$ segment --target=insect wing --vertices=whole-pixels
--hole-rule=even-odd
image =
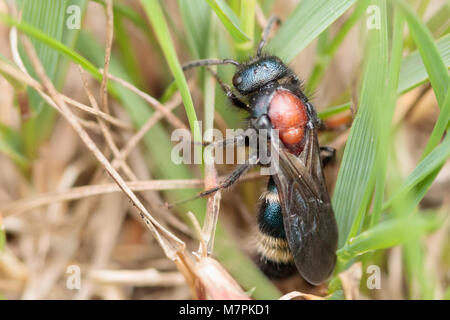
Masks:
[[[274,179],[278,189],[282,210],[285,231],[289,246],[297,268],[302,277],[311,284],[320,284],[330,276],[335,266],[338,234],[336,221],[324,180],[316,131],[311,124],[306,130],[306,141],[304,150],[298,157],[286,151],[276,135],[272,134],[271,138],[272,144],[272,154],[278,153],[279,162]]]

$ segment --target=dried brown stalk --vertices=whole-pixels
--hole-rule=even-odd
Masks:
[[[88,185],[61,191],[45,193],[24,199],[21,199],[7,204],[0,207],[0,212],[4,217],[23,213],[39,207],[62,201],[67,201],[80,199],[88,197],[113,193],[121,192],[120,187],[115,183],[104,184]],[[137,192],[148,191],[156,191],[182,189],[199,188],[204,185],[204,179],[190,179],[176,180],[171,179],[167,180],[130,181],[125,183],[133,191]],[[246,175],[240,180],[246,181],[260,178],[260,174],[255,173]]]
[[[187,126],[177,117],[169,110],[162,105],[159,101],[154,98],[146,93],[140,90],[131,84],[120,78],[111,74],[108,74],[108,78],[120,84],[124,87],[135,93],[146,101],[151,105],[159,112],[161,112],[174,127],[177,128],[187,129]],[[102,71],[102,69],[99,70]]]
[[[103,72],[103,76],[100,89],[100,94],[102,97],[102,107],[104,112],[109,113],[108,98],[107,86],[108,80],[107,74],[108,74],[110,62],[112,42],[113,42],[114,23],[113,10],[113,0],[106,0],[106,13],[107,21],[106,36],[105,55]]]
[[[111,133],[108,127],[105,123],[103,119],[97,116],[97,120],[101,129],[102,134],[110,149],[118,160],[118,164],[129,178],[133,180],[137,180],[134,174],[125,161],[120,158],[120,152],[115,143]],[[89,88],[88,82],[84,70],[79,65],[78,68],[82,79],[83,87],[89,100],[91,105],[94,109],[98,111],[100,110],[96,101],[94,97]]]

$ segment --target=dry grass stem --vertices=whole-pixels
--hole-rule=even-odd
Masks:
[[[77,187],[63,191],[51,192],[30,197],[6,204],[0,207],[0,212],[4,217],[22,213],[43,206],[58,202],[74,200],[100,195],[121,192],[121,188],[115,183],[111,183],[107,184],[87,185],[85,186]],[[170,190],[190,188],[200,188],[203,184],[203,179],[193,179],[191,180],[158,180],[142,181],[126,182],[127,186],[133,191],[137,192],[146,191]]]
[[[39,207],[58,202],[74,200],[100,195],[121,192],[121,188],[115,183],[90,185],[72,188],[67,190],[45,193],[12,202],[0,207],[0,212],[4,217],[23,213]],[[167,180],[130,181],[125,183],[133,191],[137,192],[150,191],[155,191],[197,188],[201,188],[204,184],[204,179],[184,179],[176,180],[171,179]],[[242,181],[250,181],[262,177],[257,173],[253,173],[241,178]]]
[[[109,147],[116,159],[118,159],[118,164],[129,178],[133,180],[137,180],[137,179],[132,171],[126,163],[120,156],[120,152],[115,143],[111,133],[108,127],[105,123],[102,118],[98,117],[97,116],[97,120],[100,126],[102,134]],[[86,75],[81,67],[82,66],[78,66],[79,71],[82,79],[83,87],[93,108],[98,111],[100,110],[96,101],[94,97],[89,88],[88,82],[86,78]]]
[[[113,4],[113,0],[106,0],[106,15],[107,19],[106,34],[105,57],[104,61],[103,76],[100,89],[100,95],[102,98],[102,108],[106,113],[110,113],[108,103],[108,93],[107,88],[108,78],[107,76],[109,69],[111,53],[111,49],[113,40],[114,27]]]
[[[111,74],[108,74],[108,78],[120,84],[124,87],[135,93],[146,101],[165,116],[171,125],[177,128],[187,129],[187,126],[177,117],[169,110],[156,99],[144,92],[137,88],[131,84],[120,78]]]

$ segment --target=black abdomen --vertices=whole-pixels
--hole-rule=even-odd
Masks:
[[[257,246],[258,260],[257,262],[260,268],[268,277],[275,278],[281,278],[289,276],[296,272],[296,268],[286,239],[280,203],[276,186],[272,178],[269,178],[268,189],[261,197],[261,203],[258,216],[258,224],[259,230]]]

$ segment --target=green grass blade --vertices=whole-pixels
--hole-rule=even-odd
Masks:
[[[409,283],[412,284],[416,278],[418,283],[421,290],[415,290],[411,284],[409,287],[411,293],[410,296],[411,299],[418,298],[412,294],[414,291],[418,291],[419,295],[422,299],[429,300],[434,300],[434,289],[436,282],[434,275],[430,272],[426,272],[426,259],[424,250],[423,245],[419,238],[415,238],[408,241],[404,244],[404,253],[405,263],[407,271],[406,273],[409,278]]]
[[[316,63],[306,86],[309,90],[314,91],[325,73],[327,67],[348,33],[359,20],[365,11],[369,2],[368,0],[359,1],[351,15],[339,29],[333,39],[329,41],[329,37],[330,29],[334,26],[332,25],[320,35],[317,47],[317,54]]]
[[[374,184],[374,167],[379,135],[381,128],[380,114],[385,106],[383,98],[379,93],[384,91],[388,73],[388,37],[386,15],[386,1],[371,1],[371,4],[376,5],[381,9],[381,24],[380,29],[368,30],[368,42],[366,46],[367,57],[360,96],[358,110],[350,132],[339,171],[333,198],[333,205],[339,229],[339,247],[342,247],[349,237],[356,235],[365,214]]]
[[[449,20],[450,12],[450,4],[449,2],[445,2],[427,22],[427,28],[432,32],[435,37],[439,37],[444,34],[449,32],[450,26],[450,18]]]
[[[335,115],[343,112],[350,109],[351,105],[350,103],[346,103],[344,104],[332,107],[329,108],[323,111],[318,113],[318,117],[323,120],[331,117]]]
[[[400,189],[391,198],[383,207],[385,210],[389,207],[396,201],[403,198],[407,194],[416,187],[421,185],[425,180],[427,178],[432,177],[436,174],[436,170],[439,170],[445,162],[449,159],[450,155],[450,135],[447,135],[441,144],[437,147],[424,158],[407,178]]]
[[[136,83],[137,87],[142,89],[145,85],[144,79],[138,60],[137,56],[124,23],[122,15],[118,14],[116,10],[113,12],[114,18],[114,39],[117,44],[118,49],[125,68],[133,78],[134,83]]]
[[[208,41],[204,41],[208,36],[208,31],[210,27],[211,16],[210,15],[211,11],[208,5],[205,1],[194,1],[178,0],[178,4],[190,51],[193,57],[197,59],[206,58],[206,53],[208,46]]]
[[[342,261],[347,261],[357,256],[371,251],[389,248],[403,243],[409,240],[418,238],[425,234],[429,233],[440,227],[442,223],[442,219],[435,215],[430,216],[416,215],[408,219],[393,219],[385,221],[353,238],[342,248],[337,251],[338,258]]]
[[[422,159],[428,155],[439,143],[444,133],[448,129],[450,118],[450,90],[448,90],[444,101],[438,118],[431,134],[422,156]]]
[[[151,0],[141,0],[141,2],[158,39],[160,45],[165,56],[170,69],[175,79],[177,86],[180,91],[190,126],[193,136],[194,141],[201,141],[201,134],[198,128],[195,124],[197,122],[197,118],[194,106],[186,80],[180,64],[178,60],[168,27],[159,2]]]
[[[389,153],[391,150],[391,138],[392,132],[391,125],[396,105],[399,76],[402,55],[403,43],[403,38],[404,20],[402,15],[395,8],[393,27],[392,46],[389,69],[389,77],[384,94],[385,98],[384,109],[381,115],[380,127],[381,131],[379,133],[380,137],[379,142],[375,169],[377,173],[373,204],[373,209],[370,218],[370,228],[378,223],[382,210],[382,204],[384,199],[386,179],[386,173],[388,162]]]
[[[22,20],[34,26],[53,39],[57,41],[62,42],[65,25],[65,12],[68,0],[49,0],[47,1],[37,0],[35,1],[21,1],[20,8],[22,12]],[[58,66],[59,57],[58,52],[35,39],[31,39],[32,42],[48,76],[53,81],[55,80]],[[31,107],[35,114],[38,114],[44,104],[44,100],[33,90],[29,88],[29,102]],[[25,54],[20,49],[22,58],[27,69],[34,76],[36,76],[31,64]]]
[[[327,28],[356,2],[356,0],[303,0],[289,17],[282,25],[274,38],[267,46],[267,52],[275,54],[288,63],[303,49],[323,31]]]
[[[0,74],[16,91],[24,91],[27,87],[25,84],[19,81],[18,81],[9,75],[5,73],[0,71]],[[1,54],[0,55],[0,60],[9,64],[12,66],[14,66],[14,64]]]
[[[20,166],[24,168],[28,167],[29,163],[27,158],[24,153],[24,142],[21,135],[17,132],[1,123],[0,124],[0,152],[8,156]]]
[[[241,30],[238,19],[232,10],[224,1],[206,0],[208,4],[215,13],[234,40],[239,43],[248,41],[251,39]]]
[[[61,42],[54,39],[49,36],[43,32],[31,25],[25,22],[19,22],[4,14],[0,14],[0,22],[1,22],[10,26],[16,26],[18,30],[22,31],[29,36],[40,41],[41,42],[57,51],[61,54],[64,55],[77,64],[79,64],[95,78],[101,81],[102,75],[94,65],[82,56]]]
[[[405,2],[401,0],[395,0],[401,9],[404,15],[412,37],[416,45],[421,56],[428,74],[429,78],[437,99],[439,106],[443,104],[447,91],[450,86],[450,77],[446,66],[438,50],[430,32],[421,20],[419,19]]]
[[[131,8],[124,4],[117,2],[119,1],[115,1],[114,0],[113,5],[114,12],[116,12],[125,17],[131,21],[137,26],[144,30],[148,28],[148,24],[147,24],[145,19],[137,12]],[[91,0],[98,3],[106,7],[106,5],[105,0]]]
[[[239,58],[246,58],[250,55],[254,54],[254,48],[253,50],[254,45],[255,27],[255,14],[256,0],[246,0],[241,2],[240,15],[240,19],[243,31],[248,36],[249,40],[244,42],[238,43],[236,45],[237,50]]]
[[[416,87],[424,83],[428,80],[428,74],[419,52],[415,51],[407,56],[403,59],[401,68],[398,92],[400,93],[404,93],[411,90]],[[450,34],[447,34],[436,41],[436,46],[438,50],[439,54],[442,58],[447,69],[450,67]]]
[[[415,51],[402,59],[398,88],[397,92],[401,94],[405,93],[413,89],[429,80],[428,76],[427,71],[422,60],[419,51]],[[450,66],[450,35],[446,35],[436,41],[436,45],[438,49],[440,55],[443,59],[447,70]],[[342,105],[351,104],[349,102]]]
[[[69,5],[77,5],[80,9],[82,15],[86,0],[37,0],[35,1],[17,1],[18,8],[21,12],[21,19],[44,34],[58,42],[64,42],[69,45],[73,45],[73,39],[79,31],[75,29],[70,29],[66,27],[66,10]],[[53,109],[47,105],[37,92],[28,87],[28,102],[31,112],[32,117],[23,122],[22,133],[24,137],[26,154],[30,157],[34,157],[41,142],[50,135],[55,117],[55,113]],[[67,63],[55,50],[34,38],[31,40],[42,63],[47,74],[51,80],[58,88],[62,86],[65,74]],[[22,57],[24,64],[31,75],[35,76],[35,73],[27,57],[19,43],[19,51]]]

